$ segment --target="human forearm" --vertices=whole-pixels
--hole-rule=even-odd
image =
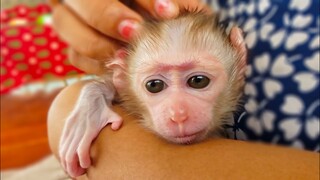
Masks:
[[[124,124],[119,131],[112,131],[109,126],[104,129],[94,143],[91,152],[93,164],[88,170],[88,174],[79,178],[86,179],[183,179],[210,179],[214,178],[221,179],[319,179],[319,154],[310,152],[292,149],[239,141],[220,139],[213,139],[200,143],[192,145],[177,145],[169,143],[142,128],[133,117],[127,115],[121,108],[117,107],[116,110],[124,119]],[[51,148],[55,154],[57,154],[58,144],[64,121],[67,115],[72,109],[83,83],[80,83],[67,88],[57,97],[52,106],[49,115],[49,135]]]

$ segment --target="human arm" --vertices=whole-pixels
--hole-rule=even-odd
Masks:
[[[79,179],[115,179],[123,179],[127,178],[134,179],[148,179],[152,178],[161,179],[209,179],[215,178],[232,179],[319,179],[319,154],[311,152],[269,145],[222,139],[212,139],[193,145],[177,145],[169,143],[149,132],[139,125],[137,119],[126,114],[124,110],[119,107],[115,107],[115,111],[121,115],[124,120],[122,128],[118,132],[113,132],[108,126],[101,132],[91,148],[92,165],[88,170],[86,175],[79,177]],[[80,82],[64,89],[57,97],[51,107],[48,118],[49,141],[53,152],[57,157],[59,139],[61,134],[65,119],[73,107],[79,94],[80,90],[86,82]]]

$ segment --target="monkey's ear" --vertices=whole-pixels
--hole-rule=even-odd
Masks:
[[[121,49],[115,53],[115,57],[105,66],[112,71],[112,80],[115,87],[118,92],[125,88],[127,84],[126,75],[127,65],[124,58],[126,57],[127,53],[125,50]]]
[[[242,31],[240,28],[236,27],[232,27],[231,32],[230,30],[229,40],[230,42],[237,52],[240,58],[238,60],[236,64],[237,69],[239,78],[244,78],[245,76],[246,67],[247,61],[247,50],[246,45],[244,40]]]

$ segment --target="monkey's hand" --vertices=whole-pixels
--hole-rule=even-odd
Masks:
[[[96,138],[99,133],[107,124],[111,124],[111,128],[114,130],[118,130],[122,123],[122,118],[111,109],[112,103],[112,99],[114,98],[115,90],[111,83],[91,82],[83,87],[76,105],[71,114],[67,117],[65,126],[64,126],[59,146],[59,152],[61,163],[66,172],[72,177],[75,177],[85,173],[86,169],[91,165],[90,154],[90,149],[92,141]]]

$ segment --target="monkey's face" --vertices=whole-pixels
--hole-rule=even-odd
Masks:
[[[169,56],[160,58],[166,60],[157,60],[152,63],[142,67],[136,72],[140,72],[134,79],[135,85],[133,89],[140,100],[147,110],[149,119],[145,119],[147,126],[164,138],[175,143],[190,143],[199,141],[205,138],[206,136],[216,125],[213,120],[215,115],[213,110],[216,100],[226,84],[227,80],[227,76],[221,63],[212,57],[206,54],[197,57],[197,59],[189,59],[181,58],[180,60]]]
[[[191,14],[175,19],[161,22],[147,23],[132,46],[125,61],[119,63],[115,62],[113,80],[118,92],[124,92],[122,97],[126,97],[124,102],[129,110],[134,113],[138,113],[144,117],[142,122],[149,128],[169,141],[177,143],[190,143],[199,141],[206,137],[209,132],[213,131],[216,127],[221,125],[221,121],[230,115],[234,111],[238,101],[243,83],[246,60],[246,50],[240,29],[235,27],[232,28],[228,36],[218,24],[217,16],[208,16],[204,14]]]

